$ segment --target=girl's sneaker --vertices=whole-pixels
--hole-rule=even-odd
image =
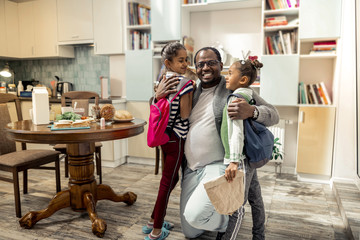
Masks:
[[[142,227],[142,231],[144,234],[148,234],[152,231],[153,227],[153,224],[152,223],[148,223],[148,224]],[[162,227],[162,228],[166,228],[164,229],[169,230],[173,228],[174,226],[175,225],[169,222],[165,221],[164,220]]]
[[[144,238],[144,240],[162,240],[166,238],[167,238],[170,233],[169,230],[168,230],[163,227],[161,230],[162,230],[160,234],[157,236],[153,236],[150,232],[149,235]]]

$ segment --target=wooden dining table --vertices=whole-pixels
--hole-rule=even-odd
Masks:
[[[31,120],[26,120],[9,123],[6,128],[8,138],[17,141],[27,143],[41,143],[56,144],[60,143],[67,144],[67,150],[69,157],[69,178],[68,189],[60,192],[56,194],[45,209],[38,211],[31,211],[24,215],[19,221],[21,227],[27,228],[31,228],[39,221],[50,216],[59,210],[70,206],[75,211],[87,211],[92,223],[92,232],[99,237],[103,237],[105,233],[107,225],[103,219],[99,218],[96,212],[96,201],[105,199],[117,202],[123,202],[131,206],[136,201],[137,195],[132,192],[126,192],[122,194],[116,194],[111,187],[105,184],[97,184],[94,175],[94,160],[95,142],[128,138],[142,133],[147,122],[139,118],[128,122],[114,122],[103,127],[98,123],[92,123],[89,129],[73,130],[60,130],[52,131],[49,125],[34,125]]]

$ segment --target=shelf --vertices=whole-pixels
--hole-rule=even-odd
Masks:
[[[147,25],[128,25],[127,28],[129,30],[149,30],[151,29],[151,25],[149,24],[145,24]]]
[[[274,55],[268,54],[264,54],[261,56],[269,56],[276,57],[291,56],[296,56],[299,54],[272,54]]]
[[[269,10],[265,10],[264,12],[264,16],[281,15],[295,15],[299,13],[299,8],[291,8],[287,9],[283,9]]]
[[[291,30],[295,29],[299,27],[298,25],[283,25],[281,26],[265,27],[264,26],[264,31],[267,32],[272,32],[282,30]]]
[[[301,57],[299,58],[304,59],[328,59],[326,58],[330,59],[335,58],[338,56],[334,54],[315,54],[311,55],[307,54],[303,54],[299,56]]]
[[[191,12],[215,11],[227,10],[239,8],[248,8],[261,7],[261,0],[242,0],[238,1],[234,1],[220,2],[208,3],[188,4],[182,4],[182,9]]]
[[[333,104],[328,105],[320,104],[297,104],[298,107],[318,107],[331,108],[336,106]]]

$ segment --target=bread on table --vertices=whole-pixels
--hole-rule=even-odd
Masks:
[[[54,122],[54,128],[70,128],[72,126],[72,122]]]
[[[126,120],[133,119],[133,115],[129,112],[125,110],[116,110],[114,119],[117,120]]]
[[[106,120],[112,120],[114,118],[115,110],[114,106],[111,104],[105,104],[101,107],[100,112],[100,117],[105,119]]]
[[[76,121],[72,123],[71,127],[86,127],[90,126],[90,122],[86,120],[76,120]]]

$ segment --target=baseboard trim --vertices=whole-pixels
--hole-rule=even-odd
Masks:
[[[301,173],[297,173],[297,179],[298,181],[309,182],[325,184],[331,184],[331,178],[330,176],[320,175],[313,174]]]
[[[127,159],[127,163],[133,163],[138,164],[151,165],[155,166],[155,159],[153,158],[148,158],[138,157],[128,156]]]

